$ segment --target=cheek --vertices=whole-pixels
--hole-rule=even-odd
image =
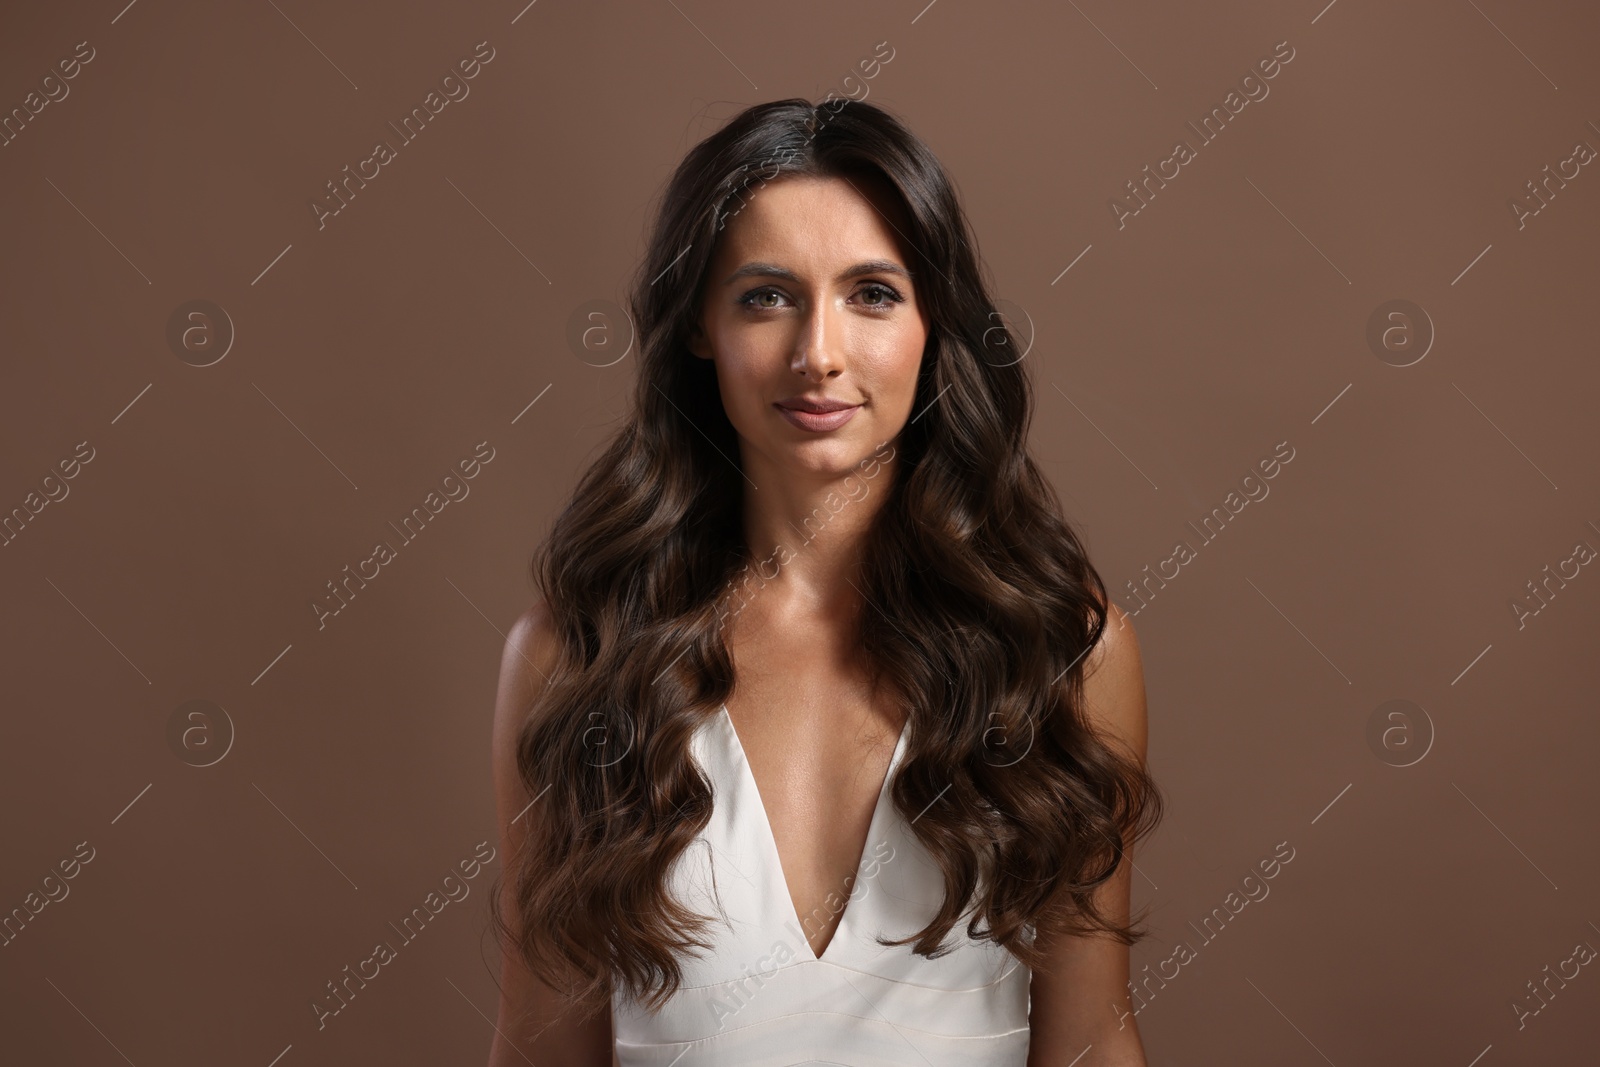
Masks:
[[[764,397],[770,389],[771,363],[760,348],[735,344],[720,350],[716,368],[717,379],[725,410],[736,420],[741,413],[753,412],[764,406]]]
[[[775,358],[781,359],[783,339],[778,331],[759,328],[759,324],[738,321],[730,317],[716,323],[713,330],[713,343],[719,375],[746,382],[757,379],[766,371]]]
[[[904,399],[914,394],[925,345],[925,333],[919,329],[912,328],[896,333],[891,337],[883,337],[861,361],[868,366],[877,390],[884,395],[892,395]]]

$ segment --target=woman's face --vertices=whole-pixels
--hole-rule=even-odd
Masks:
[[[895,232],[882,212],[906,229],[893,200],[866,180],[789,176],[747,190],[745,206],[727,222],[706,276],[700,323],[688,341],[692,354],[714,362],[722,404],[740,439],[744,467],[759,482],[761,469],[797,474],[842,475],[899,433],[910,417],[928,326]]]

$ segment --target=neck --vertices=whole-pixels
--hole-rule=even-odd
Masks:
[[[857,466],[840,475],[812,478],[782,477],[768,471],[759,479],[762,489],[746,491],[743,524],[752,569],[764,589],[772,586],[775,600],[827,610],[837,609],[860,600],[858,569],[864,558],[867,538],[895,480],[898,466],[892,445],[886,445]]]

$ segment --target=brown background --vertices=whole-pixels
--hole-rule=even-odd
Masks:
[[[1132,951],[1136,972],[1187,941],[1198,953],[1138,1014],[1153,1064],[1573,1064],[1594,1062],[1600,967],[1588,965],[1520,1029],[1512,1002],[1600,931],[1595,641],[1600,621],[1600,567],[1587,566],[1520,628],[1510,602],[1583,541],[1600,548],[1593,320],[1600,168],[1591,163],[1520,229],[1506,201],[1581,140],[1600,147],[1600,14],[1586,2],[1295,3],[755,5],[697,0],[619,4],[181,4],[11,5],[0,41],[0,108],[14,108],[84,39],[96,56],[0,155],[5,240],[0,505],[9,514],[83,440],[95,456],[0,554],[6,693],[0,776],[0,910],[16,908],[84,840],[95,856],[0,954],[0,1060],[32,1064],[482,1063],[495,1010],[497,958],[483,920],[492,865],[320,1032],[310,1003],[494,832],[487,739],[502,634],[530,597],[525,561],[585,462],[619,422],[635,368],[568,345],[569,323],[590,300],[620,301],[658,188],[687,148],[749,102],[866,92],[907,119],[958,181],[999,295],[1033,341],[1034,447],[1126,608],[1126,583],[1187,539],[1197,554],[1135,618],[1146,657],[1153,768],[1171,797],[1171,817],[1138,857],[1134,904],[1151,904],[1155,936]],[[309,204],[482,40],[496,51],[469,88],[320,231]],[[483,440],[496,451],[469,488],[320,630],[310,603],[354,564]],[[1437,335],[1421,362],[1393,367],[1366,343],[1368,316],[1393,298],[1420,304]],[[168,319],[196,298],[219,304],[237,332],[224,359],[198,368],[167,343]],[[1280,40],[1296,54],[1211,145],[1184,126],[1207,112]],[[1213,544],[1189,530],[1282,440],[1296,455]],[[1182,137],[1199,156],[1120,230],[1107,201]],[[1282,841],[1295,857],[1209,944],[1192,930]],[[186,747],[168,741],[174,709],[197,698],[224,708],[234,736],[219,762],[193,767],[230,732],[216,712]],[[1374,714],[1390,699],[1416,706],[1387,744],[1368,741]],[[883,40],[894,58],[865,81],[856,66]]]

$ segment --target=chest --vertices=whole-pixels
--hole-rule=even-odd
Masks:
[[[892,803],[882,792],[904,723],[904,715],[892,701],[883,698],[845,656],[826,641],[775,648],[755,639],[734,647],[737,682],[726,704],[726,717],[736,735],[736,756],[743,759],[755,789],[788,902],[813,952],[820,957],[834,936],[871,844],[867,838],[879,809]]]
[[[868,1062],[916,1067],[1024,1063],[1028,1047],[1029,969],[993,942],[954,936],[938,957],[921,957],[905,946],[884,946],[877,938],[906,939],[927,924],[944,900],[942,872],[905,820],[883,806],[869,824],[869,849],[852,889],[822,911],[836,926],[825,945],[814,921],[803,930],[779,867],[762,804],[726,707],[704,720],[691,741],[691,755],[710,780],[717,795],[709,820],[673,865],[667,887],[676,900],[711,920],[705,932],[709,949],[682,957],[684,984],[659,1010],[617,993],[611,1006],[617,1048],[622,1064],[665,1064],[683,1056],[685,1043],[707,1040],[703,1047],[724,1063]],[[891,770],[906,754],[904,735],[891,754]]]

